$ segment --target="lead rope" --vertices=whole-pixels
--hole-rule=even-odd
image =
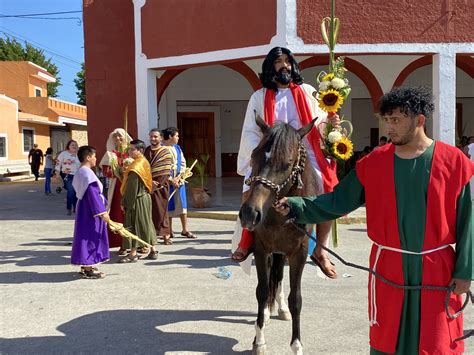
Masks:
[[[415,286],[401,285],[390,281],[375,271],[367,267],[350,262],[348,262],[336,253],[319,242],[320,247],[336,258],[342,263],[347,266],[365,271],[369,273],[374,277],[391,286],[398,289],[409,290],[420,290],[447,291],[445,302],[445,310],[449,319],[455,319],[461,314],[469,303],[470,300],[474,305],[474,298],[470,289],[466,293],[466,298],[461,308],[453,314],[450,313],[449,308],[449,302],[451,295],[455,288],[455,285],[448,286],[443,286],[423,285]],[[287,224],[291,223],[296,229],[303,233],[311,239],[318,245],[317,239],[297,224],[293,217],[285,222]],[[466,339],[474,335],[474,330],[471,330],[464,335],[454,340],[456,342]]]

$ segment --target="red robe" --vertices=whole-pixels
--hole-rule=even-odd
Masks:
[[[429,250],[448,244],[456,244],[456,203],[462,188],[468,183],[473,171],[471,162],[457,149],[437,141],[434,150],[427,197],[427,210],[423,250]],[[387,145],[375,151],[359,162],[356,167],[357,177],[365,188],[367,219],[367,233],[371,240],[381,245],[400,249],[394,176],[394,145]],[[419,350],[421,354],[448,353],[460,353],[465,350],[462,342],[453,343],[455,339],[463,335],[463,320],[461,316],[454,320],[448,319],[444,307],[446,292],[423,290],[421,296],[421,317]],[[404,291],[390,286],[378,280],[376,282],[377,325],[370,327],[370,345],[377,350],[390,353],[395,352],[396,348],[404,295]],[[455,264],[455,254],[453,249],[449,247],[423,256],[423,271],[422,284],[427,285],[447,286],[451,279]],[[377,271],[390,281],[400,284],[405,284],[402,266],[402,253],[383,250],[377,264]],[[451,310],[460,308],[462,304],[461,296],[452,295],[450,301]],[[374,244],[371,251],[370,265],[373,269],[377,248]],[[369,308],[372,300],[369,292]],[[369,291],[370,285],[371,276],[369,276]]]

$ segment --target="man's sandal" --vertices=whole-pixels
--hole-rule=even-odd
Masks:
[[[181,235],[186,237],[187,238],[193,239],[197,239],[197,238],[194,234],[189,231],[185,231],[187,232],[181,232]]]
[[[164,236],[163,241],[164,245],[172,245],[173,243],[170,236],[168,235],[166,236]]]
[[[249,256],[249,255],[253,253],[254,249],[254,246],[252,246],[246,251],[248,252],[244,253],[240,251],[235,251],[235,252],[231,254],[231,260],[234,262],[240,263],[245,261]]]
[[[118,263],[133,263],[137,262],[139,258],[138,257],[137,255],[131,256],[132,255],[128,255],[118,260]]]
[[[328,269],[327,269],[324,267],[322,262],[325,260],[328,260],[331,265],[335,266],[335,264],[330,261],[329,257],[325,255],[317,256],[311,255],[310,258],[315,264],[316,266],[320,268],[320,269],[326,277],[333,279],[337,278],[337,273],[333,274],[330,274]]]
[[[118,251],[118,256],[126,256],[128,253],[127,249],[123,248],[120,248]]]

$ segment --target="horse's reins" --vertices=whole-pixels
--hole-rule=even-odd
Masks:
[[[474,298],[472,293],[469,289],[466,293],[466,299],[461,308],[452,315],[449,310],[449,302],[451,295],[455,288],[454,284],[450,286],[418,285],[419,286],[400,285],[389,280],[370,268],[353,263],[347,261],[330,249],[318,242],[317,239],[304,228],[297,224],[295,218],[290,218],[284,223],[291,224],[298,230],[303,233],[317,244],[324,250],[336,258],[342,263],[347,266],[365,271],[369,273],[381,281],[397,289],[410,290],[419,290],[446,291],[445,304],[445,310],[448,318],[455,319],[462,313],[470,301],[474,304]],[[245,180],[245,184],[250,186],[252,183],[259,182],[268,187],[275,193],[275,199],[273,206],[277,204],[280,199],[280,192],[291,180],[293,184],[298,183],[297,188],[300,189],[303,187],[301,176],[304,170],[306,162],[306,150],[303,143],[300,141],[297,161],[288,177],[281,184],[277,184],[261,176],[253,176]],[[466,339],[474,335],[474,330],[470,330],[467,334],[454,340],[455,342]]]

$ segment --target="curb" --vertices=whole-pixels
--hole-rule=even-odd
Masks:
[[[234,211],[227,212],[211,211],[192,211],[188,210],[187,214],[189,218],[200,218],[220,220],[224,220],[235,221],[237,220],[238,212]],[[338,224],[366,224],[366,216],[358,216],[354,217],[346,216],[347,217],[342,217],[337,220]]]

